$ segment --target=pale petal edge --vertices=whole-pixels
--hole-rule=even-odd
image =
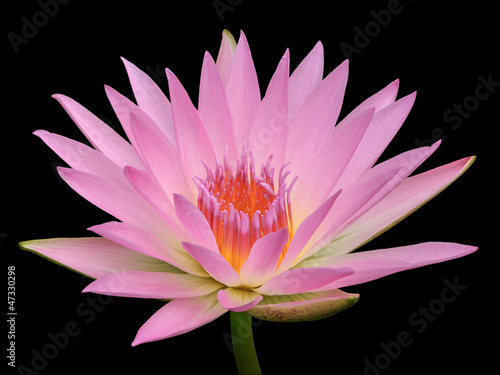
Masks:
[[[179,272],[179,270],[165,262],[139,253],[101,237],[85,237],[81,238],[56,238],[24,241],[19,243],[20,249],[29,251],[46,259],[56,264],[87,277],[94,279],[121,271],[128,270],[160,272]]]
[[[91,279],[96,279],[96,277],[93,277],[74,268],[68,266],[51,258],[48,256],[34,249],[29,248],[30,244],[28,243],[32,242],[37,241],[39,240],[29,240],[27,241],[20,242],[19,241],[18,246],[21,250],[28,251],[49,261],[57,265],[67,269],[74,272]]]
[[[450,182],[446,184],[434,194],[421,202],[410,210],[405,213],[378,231],[369,238],[355,248],[350,251],[351,252],[361,247],[387,231],[409,216],[441,193],[453,183],[467,171],[476,160],[476,156],[472,156],[461,160],[467,161],[460,171]]]
[[[416,211],[442,192],[460,177],[474,162],[477,156],[470,156],[422,173],[408,178],[402,183],[404,184],[413,179],[431,173],[435,172],[441,168],[462,164],[453,177],[448,180],[441,186],[416,204],[411,206],[408,210],[399,214],[393,219],[386,224],[373,231],[360,240],[355,239],[363,235],[356,232],[366,230],[361,224],[378,206],[376,205],[357,221],[343,231],[331,242],[318,251],[306,257],[294,266],[294,268],[309,267],[317,267],[328,263],[328,258],[336,255],[349,253],[353,252],[393,227]],[[338,247],[346,247],[340,254],[334,251]],[[348,244],[340,244],[339,241],[348,241]]]

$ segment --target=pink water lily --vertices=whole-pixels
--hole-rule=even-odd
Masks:
[[[93,147],[41,130],[34,132],[71,167],[58,169],[62,179],[83,197],[118,220],[88,228],[99,237],[46,239],[22,242],[20,246],[94,279],[83,291],[116,296],[169,300],[139,329],[133,345],[176,336],[201,326],[232,310],[267,320],[288,322],[321,319],[348,308],[360,297],[338,289],[366,282],[394,273],[463,256],[475,251],[476,247],[453,243],[429,242],[394,248],[350,253],[391,227],[445,189],[475,161],[471,156],[411,177],[412,172],[438,148],[440,144],[414,149],[377,164],[377,160],[403,123],[415,100],[414,93],[397,100],[398,80],[389,84],[338,121],[348,76],[347,60],[323,78],[323,48],[319,42],[290,75],[288,49],[280,61],[262,97],[246,36],[241,33],[238,43],[225,31],[216,63],[209,53],[204,55],[197,108],[173,72],[167,70],[170,101],[147,74],[123,59],[137,104],[108,86],[104,89],[128,138],[128,142],[81,105],[64,95],[54,94]]]

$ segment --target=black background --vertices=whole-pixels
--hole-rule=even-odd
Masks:
[[[166,93],[168,88],[163,68],[169,67],[179,78],[192,97],[196,99],[204,50],[216,57],[223,28],[227,28],[237,37],[242,28],[249,41],[262,89],[266,86],[285,48],[290,47],[292,70],[319,39],[325,46],[325,73],[332,71],[345,57],[339,45],[343,42],[355,46],[355,26],[364,29],[373,19],[372,11],[387,9],[388,1],[342,3],[333,5],[316,1],[299,2],[219,1],[232,6],[220,15],[212,2],[87,2],[72,0],[59,8],[27,42],[19,45],[17,54],[7,36],[9,32],[22,36],[23,16],[30,21],[42,8],[35,0],[12,4],[3,12],[4,88],[3,154],[1,249],[8,256],[8,265],[16,266],[16,364],[32,368],[33,353],[42,352],[50,341],[48,335],[62,332],[69,321],[78,326],[78,334],[46,364],[41,374],[125,373],[158,374],[236,373],[235,363],[224,338],[230,333],[228,315],[185,335],[132,348],[130,344],[139,328],[162,304],[157,301],[114,298],[89,305],[88,295],[79,293],[90,280],[17,248],[18,241],[39,238],[88,236],[87,227],[107,221],[111,218],[78,196],[55,174],[55,167],[64,163],[31,132],[40,128],[81,141],[83,136],[51,95],[58,92],[72,97],[119,130],[119,125],[104,94],[103,83],[125,94],[132,92],[119,56],[123,56],[144,70],[156,72],[154,76]],[[480,242],[481,218],[498,204],[495,200],[484,206],[486,180],[481,179],[486,163],[483,140],[496,136],[493,127],[498,124],[498,88],[454,128],[442,118],[444,112],[474,95],[479,76],[500,81],[496,52],[499,42],[494,9],[475,3],[401,1],[398,13],[370,39],[369,44],[350,56],[350,75],[342,115],[393,80],[400,77],[400,97],[417,90],[417,101],[405,124],[381,159],[387,158],[414,147],[439,132],[446,138],[439,149],[418,171],[424,171],[469,155],[479,156],[472,168],[445,192],[397,226],[366,246],[366,250],[430,241],[449,241],[481,246],[478,252],[468,257],[391,276],[345,290],[362,294],[358,304],[337,316],[317,322],[285,324],[262,322],[253,330],[263,373],[314,373],[342,375],[363,374],[367,362],[383,364],[380,374],[490,373],[496,366],[492,351],[498,340],[497,323],[492,319],[496,299],[493,287],[495,247]],[[446,280],[455,280],[468,288],[419,334],[409,322],[409,316],[440,298]],[[381,343],[393,342],[402,331],[407,331],[414,341],[389,363],[380,362]]]

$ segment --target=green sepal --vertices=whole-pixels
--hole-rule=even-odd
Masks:
[[[245,313],[255,318],[275,322],[297,322],[318,320],[327,318],[336,314],[354,305],[359,300],[359,294],[351,294],[338,289],[322,292],[314,292],[289,295],[267,296],[256,306],[249,310],[245,311]]]

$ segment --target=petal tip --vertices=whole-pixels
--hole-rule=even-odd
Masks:
[[[51,133],[47,131],[42,129],[37,129],[39,130],[35,130],[32,134],[40,138],[42,138],[43,135],[51,134]]]
[[[180,201],[184,198],[182,194],[177,193],[173,193],[174,200],[174,204],[176,204],[180,203]]]
[[[357,303],[360,297],[360,295],[356,293],[353,293],[352,295],[347,298],[347,300],[353,304]]]
[[[33,241],[31,240],[27,240],[29,241],[23,241],[18,243],[19,250],[20,249],[26,251],[30,251],[32,250],[28,247],[28,243]]]
[[[167,79],[170,80],[176,78],[175,74],[168,68],[165,68],[166,76],[167,74]]]
[[[118,93],[117,91],[110,86],[106,84],[103,84],[105,92],[108,97],[108,98],[114,95],[117,95]]]
[[[469,246],[468,251],[466,253],[467,255],[473,253],[477,251],[479,247],[477,246]]]
[[[82,290],[81,294],[82,293],[88,293],[92,292],[92,289],[88,287],[90,287],[90,285],[86,287]]]
[[[236,45],[236,41],[234,37],[231,32],[227,29],[224,29],[222,32],[222,37],[223,39],[227,39],[230,44],[235,45]]]
[[[141,329],[137,332],[135,337],[131,344],[132,347],[134,347],[147,342],[150,341],[145,338],[145,336],[146,336],[141,326]]]

